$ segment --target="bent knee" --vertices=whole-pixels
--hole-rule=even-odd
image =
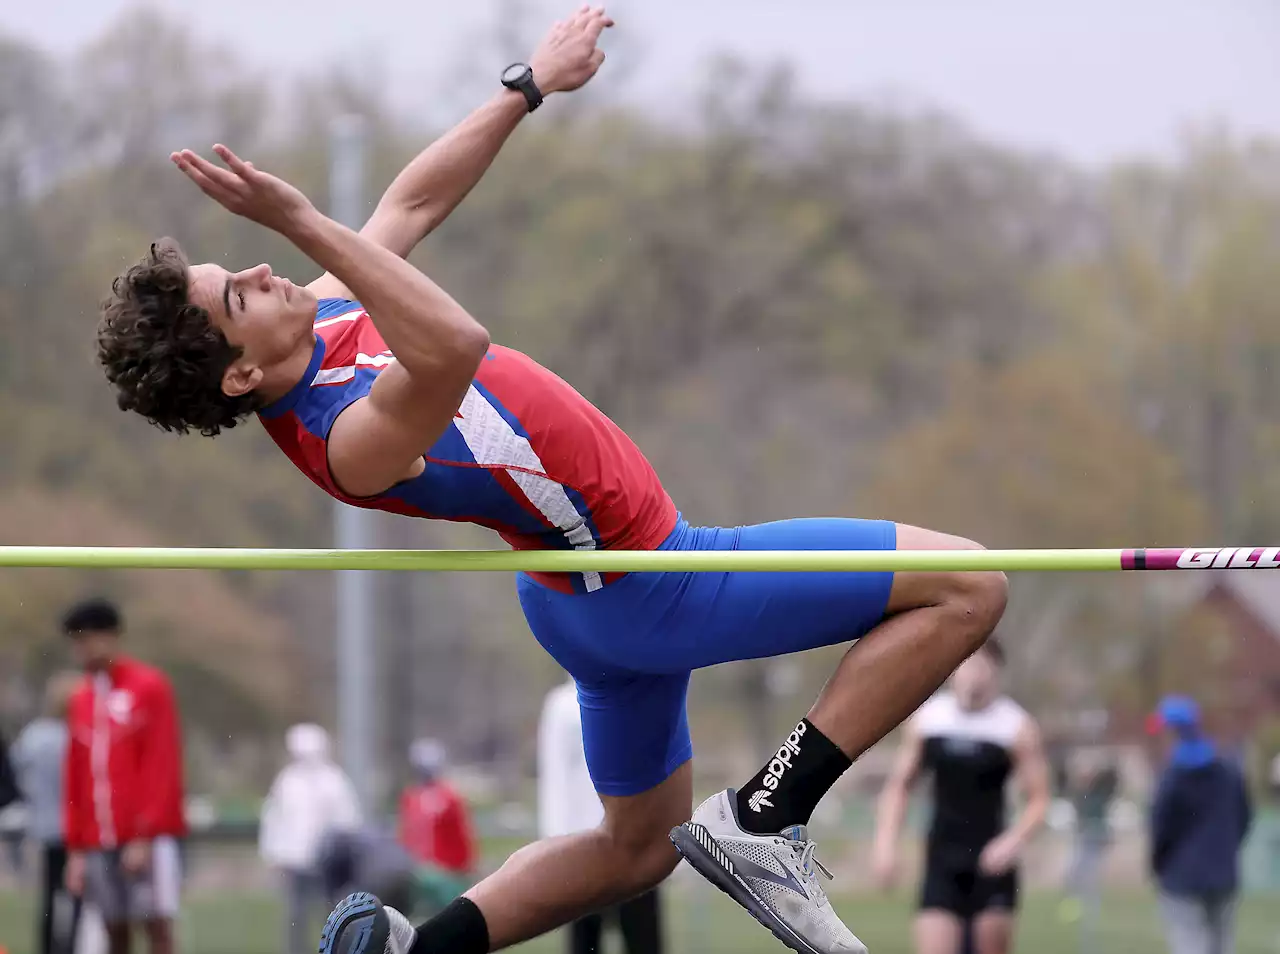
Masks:
[[[1005,572],[994,570],[982,570],[950,573],[947,578],[942,601],[949,605],[960,618],[972,624],[979,645],[983,642],[1001,619],[1008,601],[1008,580]],[[961,538],[955,538],[957,545],[953,549],[970,550],[985,550],[983,546],[973,541]]]
[[[640,887],[639,891],[646,891],[656,886],[666,879],[673,872],[680,862],[681,858],[669,838],[665,838],[661,843],[656,844],[643,862],[643,883]]]
[[[632,897],[644,893],[657,886],[671,874],[679,863],[680,857],[669,837],[664,832],[660,837],[656,836],[641,843],[631,840],[625,842],[613,841],[612,846],[614,855],[619,861],[616,871],[619,876],[618,887],[624,897]]]

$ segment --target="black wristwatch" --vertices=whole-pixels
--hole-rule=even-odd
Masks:
[[[503,72],[501,80],[503,86],[509,89],[517,90],[524,95],[530,113],[538,108],[543,102],[543,95],[534,81],[532,69],[526,63],[514,63]]]

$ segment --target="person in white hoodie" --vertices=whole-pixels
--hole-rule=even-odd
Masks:
[[[320,726],[307,723],[292,726],[286,733],[286,748],[289,760],[276,777],[262,809],[259,838],[260,855],[265,863],[282,874],[286,916],[286,951],[290,954],[310,954],[312,948],[309,916],[313,907],[321,908],[333,899],[325,898],[317,865],[321,843],[330,833],[355,831],[362,821],[358,798],[350,779],[331,757],[329,734]]]

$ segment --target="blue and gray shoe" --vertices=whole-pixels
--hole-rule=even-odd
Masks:
[[[339,903],[328,917],[321,936],[318,954],[408,954],[416,939],[415,930],[406,917],[394,908],[384,906],[378,898],[371,894],[361,892],[349,896]]]
[[[831,874],[815,859],[815,847],[804,826],[795,826],[775,835],[757,835],[742,828],[737,817],[737,799],[734,790],[726,790],[707,800],[694,813],[691,821],[671,831],[672,843],[697,872],[736,901],[789,948],[799,954],[868,954],[865,946],[838,918],[819,882],[819,873],[829,879]]]

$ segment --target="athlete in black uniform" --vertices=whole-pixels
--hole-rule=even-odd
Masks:
[[[932,776],[933,816],[926,843],[924,877],[915,929],[917,954],[960,954],[966,926],[972,924],[975,954],[1005,954],[1011,947],[1018,890],[1017,861],[1021,848],[1044,821],[1050,798],[1049,776],[1036,722],[1016,702],[1001,694],[1002,648],[993,638],[957,669],[948,688],[925,703],[905,726],[905,743],[880,799],[873,865],[877,879],[885,889],[893,884],[897,865],[897,843],[912,784],[923,771]],[[1011,775],[1017,779],[1026,803],[1013,825],[1006,827],[1006,785]]]

